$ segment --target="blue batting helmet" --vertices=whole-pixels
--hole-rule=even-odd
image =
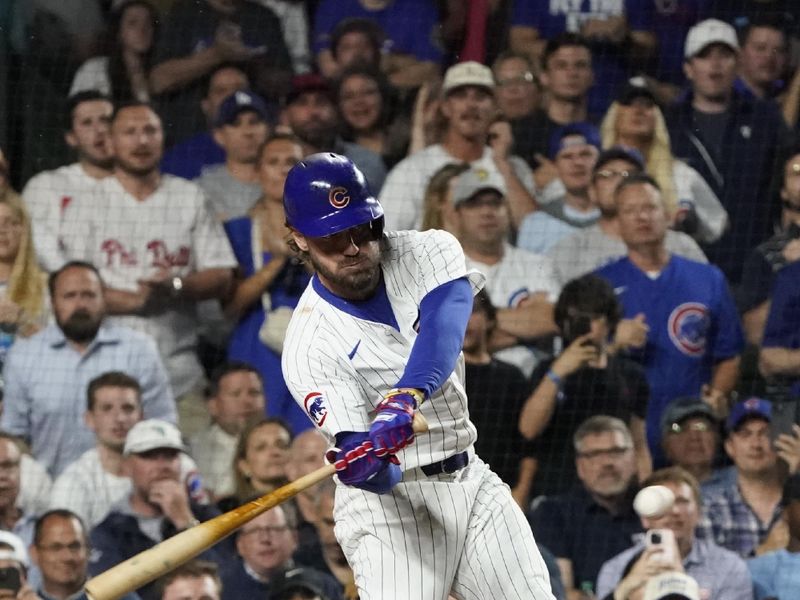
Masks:
[[[370,191],[363,173],[346,157],[329,152],[310,155],[296,164],[289,172],[285,183],[283,201],[287,224],[307,237],[321,237],[334,234],[383,217],[383,208]]]

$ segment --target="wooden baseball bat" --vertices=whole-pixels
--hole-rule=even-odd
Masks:
[[[90,579],[85,586],[89,600],[116,600],[165,574],[198,555],[232,533],[247,522],[334,474],[336,468],[331,464],[322,467],[248,503],[177,534]],[[418,411],[414,417],[413,425],[415,433],[423,433],[429,429],[425,419]]]

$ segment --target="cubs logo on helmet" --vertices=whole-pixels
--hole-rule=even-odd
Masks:
[[[667,326],[670,339],[680,352],[688,356],[695,357],[703,355],[706,349],[707,337],[710,326],[709,309],[705,305],[694,302],[688,302],[677,306],[669,316]]]
[[[329,193],[329,203],[335,208],[340,209],[346,207],[350,201],[350,197],[346,189],[342,187],[333,187]]]

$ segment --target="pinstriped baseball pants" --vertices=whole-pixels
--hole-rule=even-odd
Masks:
[[[446,600],[450,593],[460,600],[552,600],[549,576],[526,519],[514,501],[507,486],[476,456],[468,466],[454,473],[425,477],[418,468],[409,471],[391,493],[380,495],[341,485],[337,489],[334,515],[336,522],[335,533],[354,572],[361,600]]]

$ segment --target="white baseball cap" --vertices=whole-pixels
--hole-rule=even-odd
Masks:
[[[496,170],[487,168],[480,166],[471,166],[468,170],[460,174],[454,179],[453,188],[453,204],[456,206],[474,196],[479,192],[487,190],[496,192],[503,196],[507,195],[505,182],[501,175]]]
[[[140,454],[151,450],[163,448],[174,449],[183,452],[187,451],[182,439],[180,431],[175,426],[168,422],[156,419],[148,419],[136,423],[127,434],[123,452],[125,456],[132,454]]]
[[[684,51],[685,58],[689,59],[700,53],[703,49],[712,44],[717,43],[725,44],[734,50],[738,52],[739,48],[738,40],[736,32],[733,26],[723,21],[716,19],[707,19],[697,24],[690,29],[687,35]]]
[[[27,569],[30,565],[28,554],[23,540],[15,534],[7,531],[0,531],[0,544],[8,545],[11,549],[5,548],[0,548],[0,560],[10,560],[15,561]]]
[[[469,85],[477,86],[486,88],[490,90],[494,90],[495,84],[492,72],[489,67],[475,61],[467,61],[453,65],[446,71],[443,82],[442,89],[442,93],[445,94],[458,87]]]
[[[670,571],[650,578],[648,581],[644,591],[643,600],[700,600],[699,586],[693,578],[683,573],[676,571]]]

